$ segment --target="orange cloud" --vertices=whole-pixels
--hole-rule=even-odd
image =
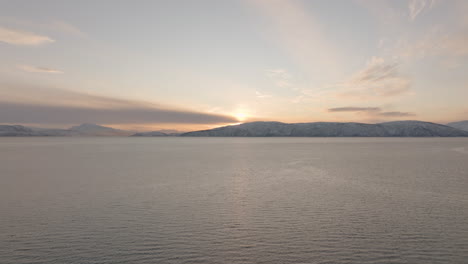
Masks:
[[[14,45],[38,45],[51,43],[56,41],[48,37],[29,32],[10,29],[5,28],[0,26],[0,42],[2,42]]]
[[[26,72],[39,73],[47,73],[58,74],[62,74],[63,72],[57,69],[45,67],[39,66],[23,65],[19,65],[18,68]]]

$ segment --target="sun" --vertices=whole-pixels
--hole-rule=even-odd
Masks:
[[[234,115],[236,119],[240,122],[242,122],[246,120],[247,118],[247,114],[242,112],[237,112],[239,113],[235,113],[235,115]]]

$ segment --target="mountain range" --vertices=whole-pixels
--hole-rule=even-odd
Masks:
[[[184,133],[180,136],[188,136],[229,137],[463,137],[468,136],[468,131],[466,131],[445,125],[427,122],[417,121],[396,121],[376,124],[352,123],[323,122],[303,123],[293,123],[293,124],[277,122],[254,122],[216,128],[214,129]]]
[[[434,123],[418,121],[399,121],[371,124],[348,122],[349,123],[328,122],[296,123],[268,122],[259,121],[215,128],[214,129],[197,131],[184,133],[174,130],[164,130],[145,132],[139,132],[123,130],[87,123],[65,129],[56,129],[36,128],[19,125],[0,125],[0,136],[119,136],[152,137],[180,136],[189,137],[468,137],[468,121],[453,122],[445,125]]]
[[[140,132],[136,133],[131,136],[136,137],[155,137],[174,136],[178,136],[183,133],[184,132],[182,132],[175,130],[158,130],[158,131]]]
[[[102,126],[94,124],[85,123],[78,126],[74,126],[68,129],[57,129],[37,128],[27,127],[19,125],[0,125],[0,136],[129,136],[135,133],[134,132],[116,129],[109,127]]]

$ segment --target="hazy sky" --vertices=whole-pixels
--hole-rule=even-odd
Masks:
[[[252,120],[273,120],[286,122],[341,121],[373,122],[413,119],[440,122],[468,119],[468,0],[392,0],[346,1],[254,0],[78,1],[42,1],[0,0],[0,123],[26,124],[61,127],[87,122],[139,129],[175,128],[188,130]]]

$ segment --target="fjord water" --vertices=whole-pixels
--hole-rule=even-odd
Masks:
[[[0,263],[345,263],[468,263],[468,139],[458,138],[0,138]]]

